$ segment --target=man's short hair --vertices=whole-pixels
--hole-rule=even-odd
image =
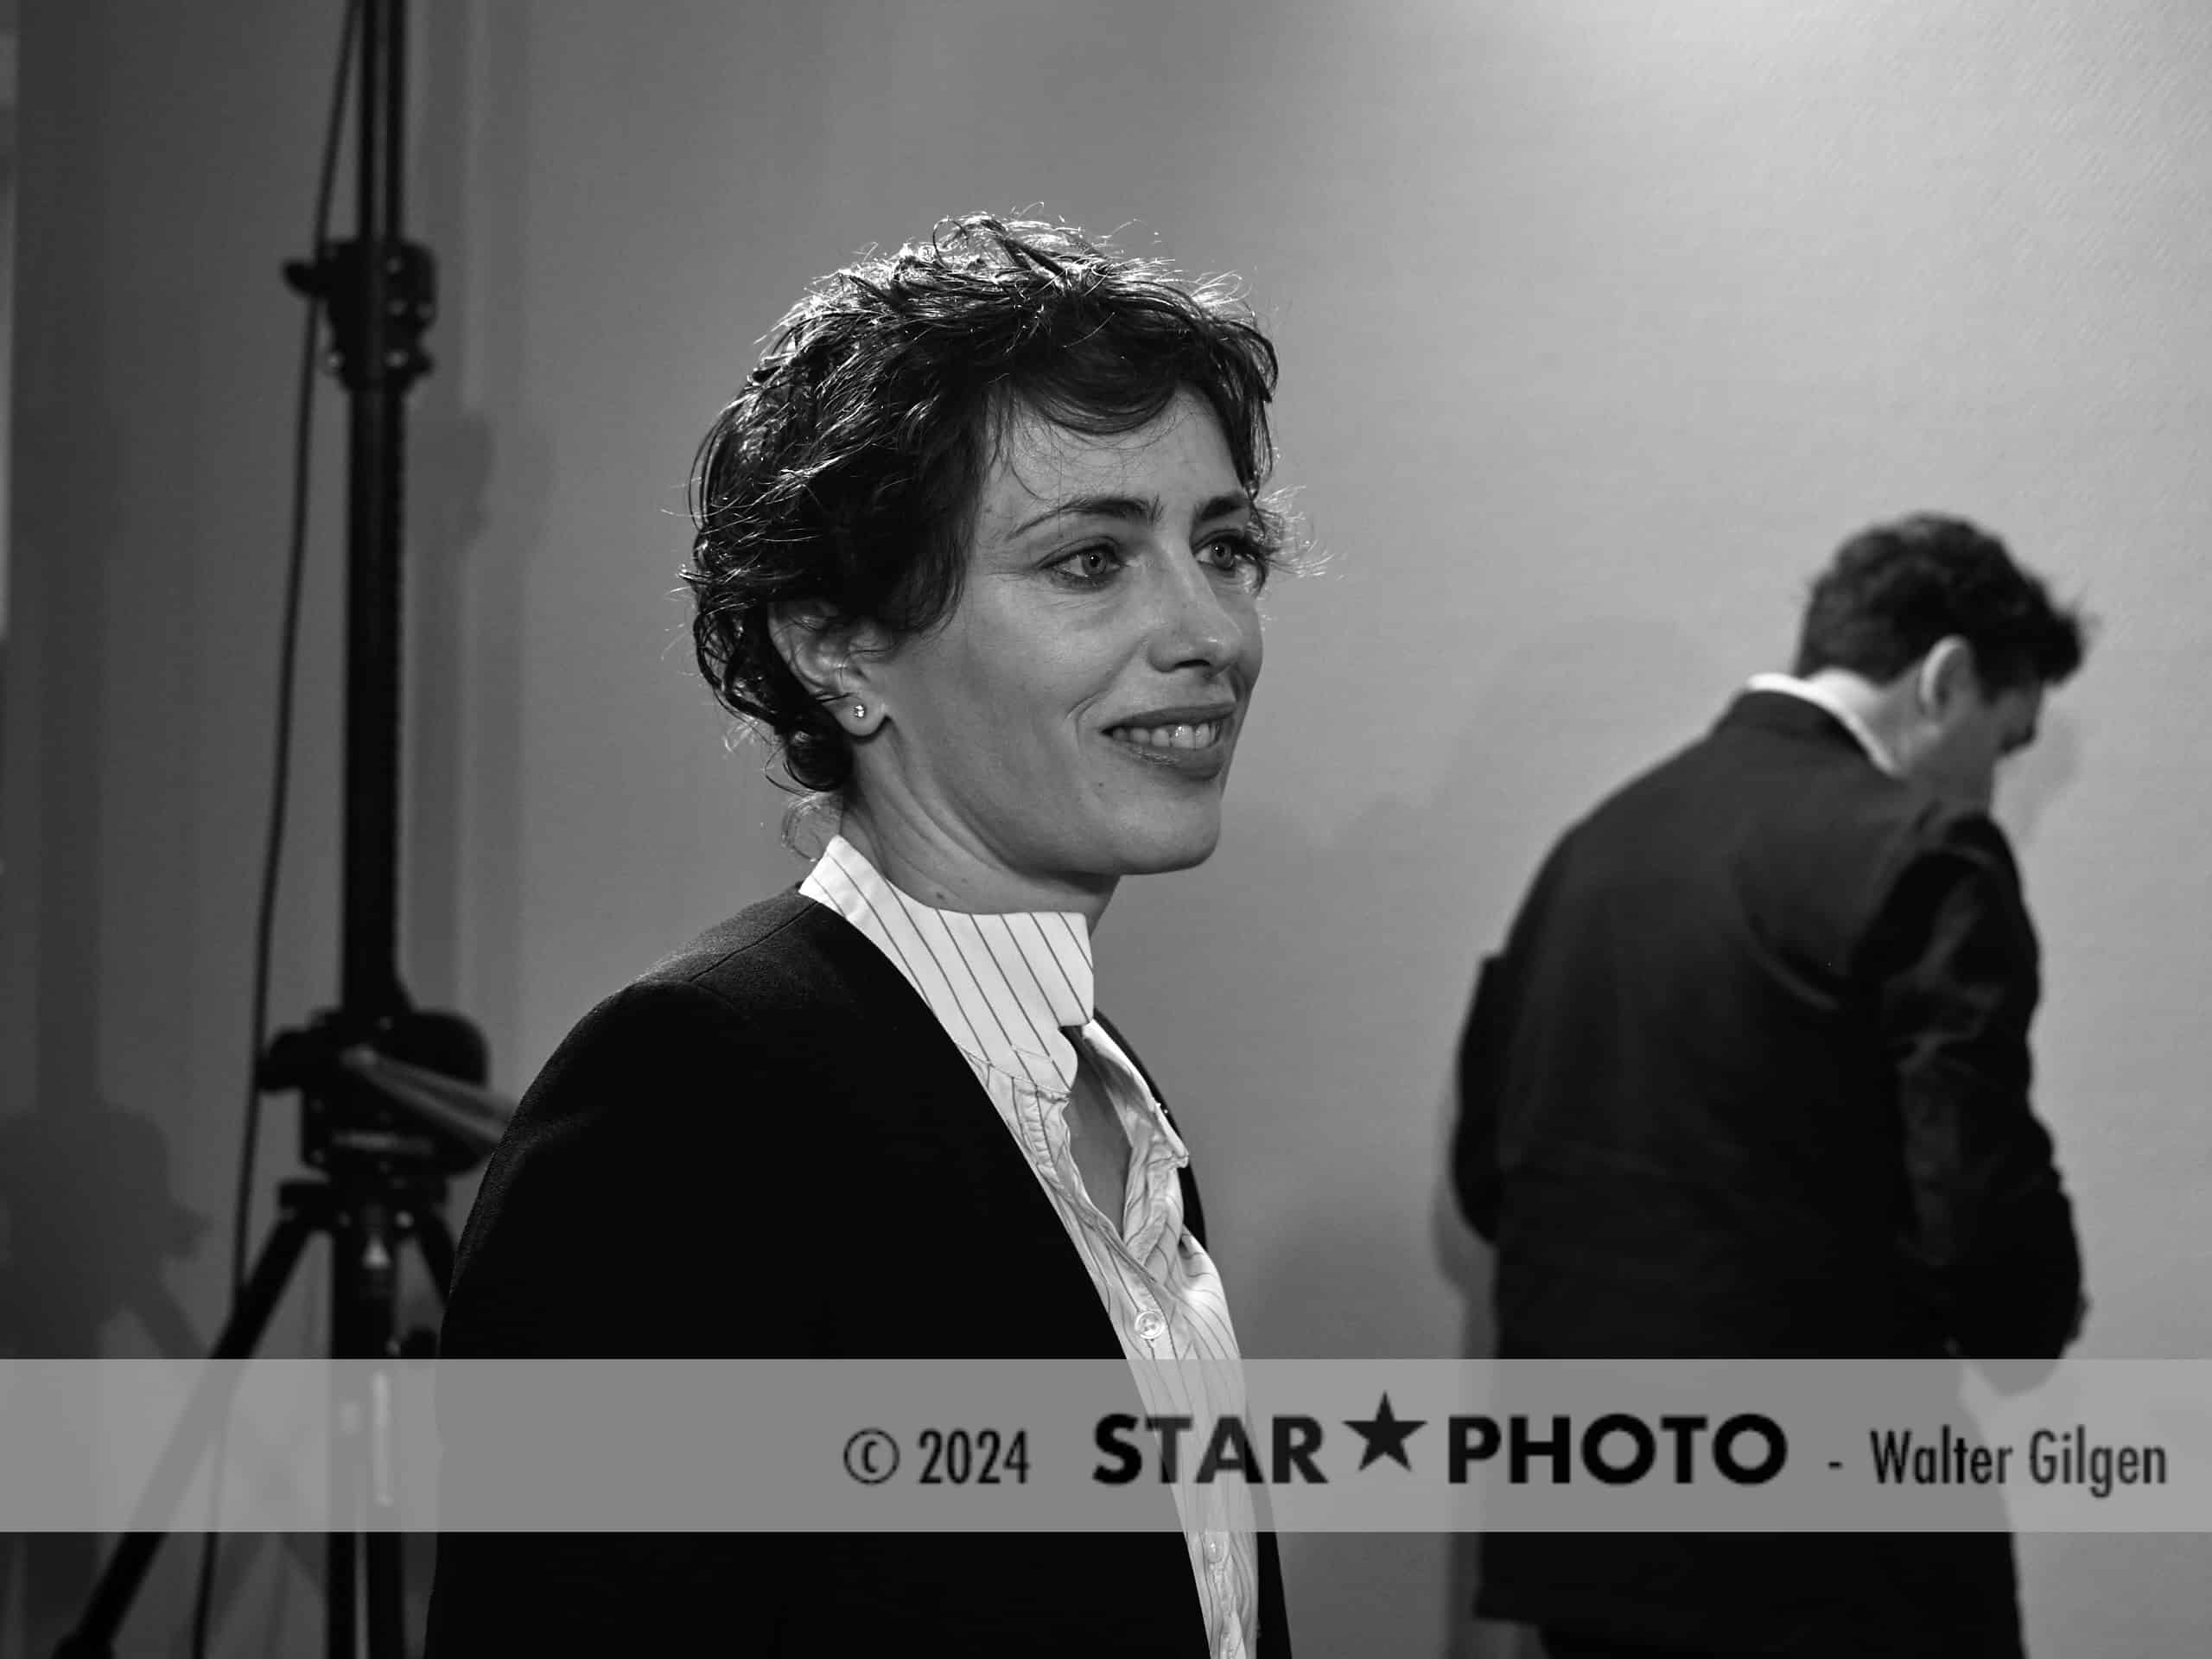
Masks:
[[[2080,667],[2084,653],[2084,623],[2079,611],[2055,604],[2044,581],[2016,563],[2002,542],[1965,519],[1926,512],[1870,527],[1847,540],[1811,588],[1794,671],[1802,677],[1826,668],[1845,669],[1879,685],[1892,682],[1946,637],[1960,637],[1971,646],[1980,685],[1987,694],[2063,683]]]

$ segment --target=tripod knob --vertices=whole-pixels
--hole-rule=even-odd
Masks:
[[[376,1041],[376,1046],[388,1057],[429,1069],[468,1084],[483,1084],[489,1074],[488,1046],[482,1033],[462,1014],[442,1010],[410,1009],[390,1019]]]

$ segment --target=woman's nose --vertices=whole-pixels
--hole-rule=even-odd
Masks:
[[[1222,671],[1236,659],[1243,645],[1245,620],[1236,614],[1209,574],[1187,553],[1173,562],[1179,567],[1162,582],[1159,613],[1151,637],[1152,665],[1164,672],[1185,666],[1200,666],[1213,673]]]

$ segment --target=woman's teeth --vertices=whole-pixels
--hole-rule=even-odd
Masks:
[[[1194,750],[1209,747],[1219,739],[1224,723],[1217,720],[1195,724],[1181,723],[1160,726],[1125,726],[1115,728],[1113,734],[1122,741],[1148,748]]]

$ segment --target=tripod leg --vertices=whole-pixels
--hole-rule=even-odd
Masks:
[[[455,1256],[454,1241],[441,1213],[427,1205],[414,1213],[416,1236],[442,1306],[449,1297]]]
[[[346,1495],[346,1513],[362,1516],[362,1533],[331,1535],[330,1624],[334,1644],[342,1617],[347,1644],[332,1649],[334,1659],[351,1659],[357,1608],[365,1604],[368,1659],[404,1659],[404,1603],[400,1535],[395,1522],[392,1379],[383,1368],[397,1355],[397,1251],[404,1230],[392,1206],[379,1198],[355,1205],[334,1253],[337,1354],[341,1360],[377,1362],[364,1377],[354,1366],[341,1409],[341,1484],[334,1489]]]
[[[311,1234],[326,1221],[319,1205],[308,1200],[321,1188],[308,1185],[306,1192],[285,1192],[285,1207],[214,1347],[214,1360],[237,1360],[251,1356]],[[97,1584],[78,1626],[56,1649],[56,1659],[109,1659],[114,1638],[166,1535],[159,1531],[125,1534]],[[213,1389],[225,1377],[211,1370],[190,1402],[149,1483],[143,1512],[168,1514],[207,1449],[200,1435],[219,1402]]]
[[[371,1659],[403,1659],[405,1652],[403,1535],[392,1531],[376,1531],[365,1535],[365,1579],[369,1621],[368,1651]]]
[[[328,1659],[353,1659],[356,1650],[357,1622],[355,1535],[334,1533],[327,1535],[325,1585],[326,1630],[326,1654]]]

